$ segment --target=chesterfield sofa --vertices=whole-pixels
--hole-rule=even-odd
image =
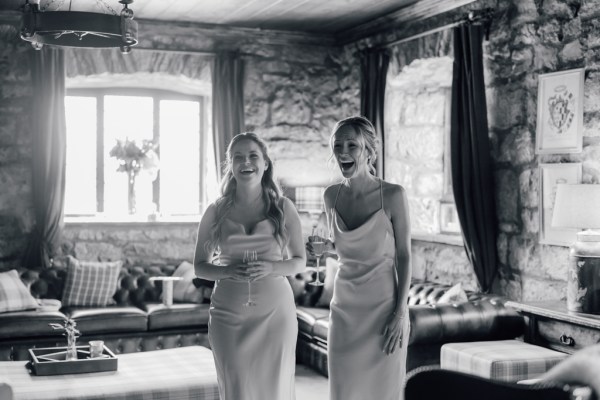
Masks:
[[[29,359],[28,349],[35,347],[51,347],[66,346],[66,341],[61,332],[50,328],[49,323],[63,324],[67,318],[74,319],[80,332],[79,345],[91,340],[102,340],[116,354],[198,345],[209,347],[207,328],[211,282],[194,279],[194,286],[204,293],[193,302],[176,301],[169,308],[161,303],[162,283],[149,278],[174,275],[176,266],[124,266],[120,270],[112,305],[99,307],[60,306],[56,304],[63,294],[67,273],[65,266],[54,266],[42,271],[18,270],[20,278],[30,293],[43,304],[38,309],[8,312],[0,312],[0,361]],[[518,337],[523,333],[524,321],[517,313],[505,307],[503,298],[469,293],[468,300],[453,304],[436,304],[449,290],[450,286],[414,280],[409,293],[409,310],[411,325],[408,355],[408,370],[421,366],[439,364],[440,345],[450,342],[505,339]],[[308,271],[289,278],[296,299],[299,330],[297,349],[297,360],[327,376],[327,334],[329,311],[322,287],[317,287],[307,284],[316,277],[313,272]]]

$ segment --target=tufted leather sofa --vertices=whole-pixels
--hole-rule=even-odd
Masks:
[[[499,296],[468,293],[468,301],[455,304],[436,304],[450,286],[421,280],[412,280],[410,287],[408,299],[411,328],[407,356],[407,369],[412,370],[418,367],[440,364],[440,347],[445,343],[467,341],[512,339],[524,334],[524,320],[519,314],[504,305],[505,299]],[[315,279],[314,274],[300,274],[295,278],[307,287],[297,299],[297,313],[299,325],[299,332],[297,348],[297,362],[310,366],[327,377],[327,336],[329,321],[329,309],[314,306],[323,288],[305,284]]]
[[[126,353],[194,345],[203,345],[209,348],[207,332],[209,304],[185,303],[174,303],[172,307],[165,307],[160,300],[162,289],[161,281],[150,281],[151,276],[171,276],[176,266],[123,266],[119,278],[118,289],[113,298],[116,304],[104,307],[63,307],[59,309],[55,306],[43,306],[40,310],[0,313],[0,361],[29,359],[28,349],[34,347],[45,347],[66,346],[66,341],[60,331],[53,330],[48,324],[52,322],[62,324],[69,317],[75,321],[82,335],[77,343],[84,343],[90,340],[103,339],[106,345],[116,353]],[[34,297],[41,299],[61,299],[66,275],[66,267],[54,266],[42,271],[20,270],[21,279],[29,288]]]

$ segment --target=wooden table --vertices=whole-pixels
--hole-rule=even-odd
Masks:
[[[164,399],[178,399],[219,400],[217,377],[212,352],[208,349],[199,345],[179,348],[118,355],[118,371],[48,376],[34,376],[27,371],[25,361],[12,361],[0,362],[0,382],[6,382],[12,388],[14,400],[68,400],[111,399],[127,400]],[[0,385],[0,393],[7,393],[2,391],[2,385]]]
[[[596,315],[571,312],[566,309],[566,301],[522,302],[507,301],[506,306],[514,308],[527,318],[526,324],[525,341],[534,344],[571,354],[580,349],[600,342],[600,316]]]

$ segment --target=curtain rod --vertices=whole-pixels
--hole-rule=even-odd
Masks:
[[[475,23],[482,22],[489,28],[489,24],[493,18],[494,9],[489,8],[477,11],[471,11],[464,17],[458,21],[452,23],[407,37],[374,46],[375,49],[381,49],[393,47],[393,46],[410,41],[442,31],[456,27],[466,23]]]

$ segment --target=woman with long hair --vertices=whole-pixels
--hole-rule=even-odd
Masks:
[[[401,186],[383,181],[375,176],[373,166],[377,153],[378,142],[373,125],[365,117],[345,118],[336,124],[330,139],[332,155],[343,176],[342,182],[328,187],[323,194],[331,237],[326,246],[329,252],[337,253],[340,264],[334,283],[334,290],[330,308],[330,322],[328,334],[328,360],[330,400],[362,400],[366,399],[401,400],[406,369],[406,356],[409,327],[407,300],[411,276],[410,257],[410,230],[408,204],[405,191]],[[313,254],[310,240],[306,249]]]
[[[273,177],[273,165],[264,142],[255,133],[241,133],[233,138],[227,149],[227,165],[221,185],[221,196],[207,208],[199,225],[194,260],[196,276],[215,281],[209,313],[209,339],[215,359],[221,400],[295,400],[294,374],[295,370],[295,350],[297,335],[297,323],[293,294],[286,276],[295,274],[305,269],[306,259],[299,216],[292,202],[283,196]]]

